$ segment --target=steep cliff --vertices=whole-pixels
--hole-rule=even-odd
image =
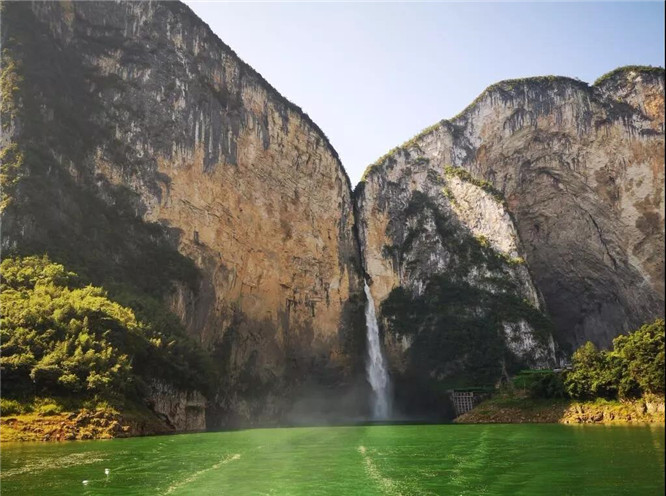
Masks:
[[[490,87],[456,118],[438,123],[380,159],[368,169],[355,194],[365,272],[372,278],[372,293],[381,306],[386,340],[399,375],[413,375],[443,384],[462,373],[469,382],[490,377],[470,376],[470,369],[485,370],[515,361],[543,365],[554,356],[548,343],[552,334],[563,350],[590,340],[604,347],[616,335],[664,313],[664,69],[628,67],[613,71],[591,86],[581,81],[554,76],[500,82]],[[552,327],[543,311],[552,317]]]
[[[551,323],[542,311],[542,302],[525,262],[523,251],[512,217],[501,194],[488,184],[475,180],[463,169],[435,165],[418,150],[414,155],[406,153],[397,154],[390,166],[376,171],[357,191],[359,230],[366,270],[371,278],[373,298],[381,302],[381,317],[393,377],[398,408],[406,414],[438,414],[446,408],[444,390],[454,387],[488,385],[518,368],[552,366],[556,360]]]
[[[4,183],[2,246],[6,253],[47,253],[118,296],[126,293],[157,296],[212,356],[220,373],[208,403],[210,422],[261,422],[285,417],[295,400],[309,397],[309,390],[335,390],[352,383],[363,357],[362,295],[358,246],[353,231],[354,222],[350,182],[325,134],[297,107],[286,100],[220,40],[186,6],[175,2],[3,2],[3,60],[2,151]]]
[[[176,428],[189,429],[361,413],[367,406],[362,276],[369,276],[401,410],[441,415],[446,388],[490,383],[520,367],[553,365],[566,350],[589,339],[603,346],[615,335],[664,313],[664,69],[621,68],[591,86],[576,80],[551,77],[501,82],[491,87],[455,119],[439,122],[371,166],[354,195],[337,155],[324,134],[300,109],[286,100],[217,37],[185,6],[176,2],[61,2],[2,2],[2,254],[43,254],[77,272],[83,282],[105,287],[111,297],[167,337],[185,329],[213,361],[211,375],[199,384],[134,363],[145,379],[143,400]],[[171,341],[155,339],[154,346],[171,346]]]

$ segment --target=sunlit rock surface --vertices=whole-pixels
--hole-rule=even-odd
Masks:
[[[159,291],[190,332],[208,349],[221,369],[219,389],[208,405],[220,417],[243,423],[283,418],[296,400],[314,391],[350,385],[363,365],[363,296],[349,180],[325,134],[297,107],[286,100],[218,38],[183,4],[172,2],[41,2],[3,5],[3,40],[7,40],[15,76],[20,77],[13,110],[3,120],[6,144],[20,147],[23,154],[16,189],[10,190],[3,218],[4,249],[30,252],[45,250],[102,283],[126,283],[152,293]]]
[[[442,216],[455,218],[470,234],[484,236],[494,249],[510,257],[523,256],[521,292],[534,302],[537,292],[543,294],[545,308],[555,322],[555,334],[564,345],[577,346],[588,340],[604,347],[615,336],[663,314],[664,289],[664,69],[628,67],[614,71],[592,85],[568,78],[546,77],[501,82],[489,88],[459,116],[433,126],[378,161],[366,173],[365,179],[357,189],[357,205],[365,269],[375,282],[371,288],[378,302],[384,300],[392,289],[404,285],[417,293],[425,275],[448,274],[448,252],[439,246],[433,222],[410,220],[409,198],[422,193]],[[497,194],[497,206],[473,187],[472,181]],[[385,247],[395,246],[404,252],[399,259]],[[417,229],[418,237],[404,235],[411,223]]]
[[[148,398],[148,402],[152,410],[158,414],[166,423],[170,427],[177,431],[198,431],[206,429],[206,398],[200,393],[196,391],[181,391],[162,381],[154,381],[150,386],[150,394]]]
[[[201,429],[205,407],[207,427],[287,421],[298,423],[368,414],[368,387],[364,377],[365,340],[363,278],[368,275],[394,383],[398,411],[442,415],[446,389],[457,385],[494,383],[516,368],[552,366],[573,347],[589,339],[604,346],[616,335],[664,313],[664,70],[631,68],[615,71],[593,86],[572,79],[548,77],[498,83],[487,90],[458,117],[438,124],[377,162],[354,193],[336,153],[319,127],[243,62],[184,5],[176,2],[64,2],[2,3],[2,253],[47,253],[91,282],[122,294],[146,294],[161,299],[211,357],[216,367],[215,388],[205,398],[163,382],[153,392],[153,406],[183,429]]]

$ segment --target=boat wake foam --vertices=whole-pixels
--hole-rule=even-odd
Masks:
[[[241,458],[241,454],[233,454],[225,457],[218,462],[211,466],[201,470],[195,472],[183,480],[169,486],[164,494],[170,494],[182,487],[196,480],[197,478],[206,473],[220,468],[224,465],[237,460]]]

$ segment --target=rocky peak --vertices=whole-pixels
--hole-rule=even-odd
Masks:
[[[593,86],[571,78],[544,77],[505,81],[492,85],[457,117],[430,127],[370,166],[357,190],[357,203],[367,210],[368,195],[373,196],[373,211],[364,215],[381,225],[382,211],[392,203],[391,188],[385,186],[388,178],[427,163],[432,174],[440,174],[449,167],[461,167],[471,178],[487,184],[503,196],[525,250],[527,263],[563,341],[575,346],[589,339],[603,346],[613,337],[663,312],[664,161],[663,110],[664,69],[632,67],[618,70],[603,77]]]

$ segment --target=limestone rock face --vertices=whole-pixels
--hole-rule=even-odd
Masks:
[[[603,347],[616,335],[664,313],[664,69],[627,68],[615,71],[591,86],[576,80],[552,77],[502,82],[489,88],[458,117],[433,126],[375,164],[354,193],[336,153],[319,127],[250,68],[183,4],[176,2],[60,2],[2,2],[2,138],[2,254],[44,254],[78,272],[84,280],[106,288],[140,313],[158,300],[165,320],[179,320],[212,361],[214,389],[205,396],[155,375],[151,404],[179,429],[291,421],[304,423],[323,415],[362,414],[368,398],[363,366],[365,347],[363,276],[370,278],[395,387],[396,404],[404,411],[441,415],[445,389],[458,385],[489,384],[519,368],[552,366],[572,347],[590,339]]]
[[[477,181],[462,169],[446,167],[427,158],[427,150],[396,152],[385,167],[375,169],[357,191],[357,206],[360,241],[374,300],[381,303],[379,313],[396,393],[396,404],[403,414],[440,415],[448,409],[441,391],[459,386],[491,385],[515,369],[526,367],[548,367],[556,364],[557,354],[552,335],[552,326],[542,311],[543,303],[524,260],[524,251],[512,217],[502,196],[487,184]]]
[[[173,427],[177,431],[201,431],[206,429],[206,399],[202,394],[196,391],[181,391],[175,388],[171,385],[162,381],[154,381],[150,386],[149,403],[153,411],[163,418],[169,426]]]
[[[413,220],[410,198],[421,194],[432,212],[456,221],[464,231],[483,238],[493,249],[510,257],[523,257],[526,262],[513,269],[518,292],[535,306],[540,293],[555,324],[554,333],[559,343],[575,347],[589,340],[606,347],[614,337],[664,313],[664,70],[629,67],[609,73],[592,86],[574,79],[550,77],[505,81],[492,86],[456,118],[436,124],[386,156],[369,169],[356,194],[365,271],[373,278],[372,291],[379,303],[396,288],[408,288],[413,295],[422,290],[424,276],[435,274],[451,277],[450,251],[444,250],[434,222]],[[508,332],[529,349],[532,337],[519,326]],[[405,234],[413,226],[419,234]],[[494,194],[480,195],[478,188]]]
[[[128,284],[145,292],[160,293],[192,334],[210,351],[221,372],[218,391],[209,403],[223,418],[245,423],[280,419],[309,386],[336,388],[351,381],[362,353],[353,347],[363,343],[362,286],[349,180],[326,136],[300,109],[286,100],[210,31],[185,5],[175,2],[38,2],[3,5],[3,41],[11,56],[7,81],[17,81],[3,114],[3,147],[15,165],[3,215],[3,247],[9,251],[38,252],[45,250],[99,282]]]

